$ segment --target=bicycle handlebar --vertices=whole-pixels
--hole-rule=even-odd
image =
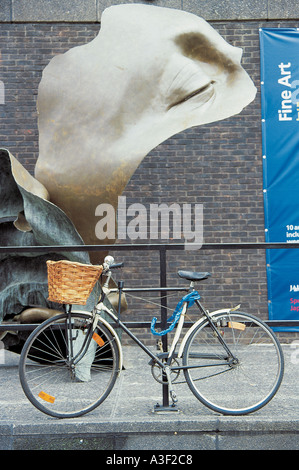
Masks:
[[[109,266],[109,269],[115,269],[120,268],[124,266],[124,263],[122,262],[118,263],[116,263]]]
[[[124,264],[123,262],[119,263],[115,263],[114,260],[114,258],[110,255],[109,255],[105,257],[103,265],[103,269],[105,273],[109,272],[112,268],[113,269],[121,268]]]

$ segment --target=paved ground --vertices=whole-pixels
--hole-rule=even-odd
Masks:
[[[234,449],[299,449],[299,351],[292,345],[284,346],[285,360],[285,373],[282,385],[277,395],[267,406],[253,414],[240,417],[225,417],[211,411],[198,402],[185,383],[176,387],[179,400],[179,412],[154,412],[156,403],[163,404],[162,393],[162,385],[153,380],[148,362],[148,357],[141,351],[132,346],[124,347],[125,368],[109,398],[97,409],[81,418],[59,420],[45,415],[34,408],[24,395],[19,382],[18,371],[18,356],[6,351],[0,358],[0,402],[1,409],[0,424],[0,449],[90,449],[121,450],[191,450],[200,449],[211,450]],[[137,360],[138,372],[134,371]]]

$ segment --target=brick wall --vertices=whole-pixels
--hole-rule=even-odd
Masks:
[[[147,208],[151,202],[203,204],[204,212],[204,239],[206,243],[264,241],[264,221],[263,217],[260,96],[258,92],[257,98],[238,116],[213,124],[187,130],[171,138],[150,152],[139,167],[126,188],[127,204],[142,202]],[[7,147],[32,174],[38,153],[38,136],[36,106],[37,91],[43,68],[55,54],[62,53],[70,48],[87,42],[94,38],[100,26],[96,23],[1,23],[0,28],[0,44],[1,60],[0,77],[5,87],[5,104],[0,104],[0,147]],[[244,310],[267,318],[267,289],[265,269],[265,254],[263,250],[207,251],[168,252],[168,285],[183,285],[183,281],[178,280],[176,272],[180,268],[209,271],[214,275],[211,279],[202,283],[203,301],[209,309],[241,303]],[[285,20],[268,22],[255,21],[235,22],[226,21],[211,23],[229,43],[244,48],[243,64],[259,90],[259,44],[258,31],[260,27],[289,27],[298,26],[295,22]],[[126,260],[126,267],[121,274],[128,286],[159,286],[159,261],[157,253],[145,252],[116,254],[118,259]],[[130,307],[125,318],[140,320],[150,318],[160,310],[147,303],[141,307],[136,300],[137,308],[132,308],[130,300]],[[170,307],[176,303],[177,298],[169,300]]]
[[[14,156],[33,174],[38,152],[38,137],[36,103],[38,88],[43,69],[54,55],[65,52],[72,47],[83,44],[93,39],[99,30],[99,24],[33,24],[29,23],[21,24],[0,23],[0,50],[1,56],[0,79],[4,83],[5,91],[5,105],[0,105],[1,127],[0,145],[9,149]]]

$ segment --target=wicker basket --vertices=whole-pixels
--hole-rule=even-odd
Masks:
[[[56,261],[47,260],[48,280],[48,285],[49,295],[48,300],[63,304],[76,304],[85,305],[88,298],[95,284],[103,270],[103,266],[88,265],[80,263],[63,260],[55,262]]]

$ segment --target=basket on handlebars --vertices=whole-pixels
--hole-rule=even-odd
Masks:
[[[63,304],[76,304],[85,305],[88,298],[96,282],[99,278],[103,270],[102,265],[88,265],[76,262],[65,260],[56,261],[48,260],[47,262],[48,280],[48,287],[49,295],[48,300]]]

